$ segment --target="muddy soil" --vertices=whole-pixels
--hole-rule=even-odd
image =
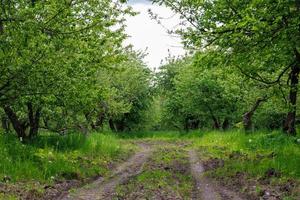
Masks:
[[[150,157],[152,150],[152,145],[144,143],[140,143],[139,146],[142,149],[128,160],[115,169],[114,170],[111,177],[106,180],[100,178],[92,183],[81,188],[76,190],[75,192],[69,192],[68,194],[64,194],[57,199],[64,200],[94,200],[111,199],[114,194],[114,190],[117,185],[121,184],[131,177],[135,175],[140,173],[142,167],[146,160]]]
[[[184,149],[185,145],[184,143],[173,145],[175,144],[170,143],[163,146],[159,146],[153,153],[151,157],[145,164],[143,168],[141,173],[134,177],[133,177],[122,185],[117,188],[116,194],[113,199],[131,200],[140,199],[163,200],[167,199],[174,200],[191,200],[191,193],[193,184],[193,180],[190,173],[189,165],[189,161],[187,151]]]
[[[193,189],[192,198],[194,200],[199,200],[197,199],[206,200],[213,200],[222,199],[227,200],[225,199],[236,200],[242,200],[242,198],[236,193],[225,188],[221,186],[217,186],[213,181],[209,180],[203,175],[204,171],[204,169],[203,165],[200,161],[196,151],[192,150],[190,152],[189,150],[189,155],[191,167],[191,172],[194,178],[195,182],[194,191]]]
[[[140,151],[118,167],[113,170],[112,176],[107,179],[100,178],[92,183],[80,188],[62,195],[57,199],[64,200],[102,200],[120,199],[125,200],[148,199],[163,200],[167,199],[182,200],[230,200],[242,200],[242,198],[236,193],[211,181],[203,176],[204,168],[195,150],[187,150],[189,145],[183,142],[171,143],[163,141],[140,141],[135,143],[140,146]],[[139,177],[151,172],[164,174],[166,172],[173,175],[165,178],[163,174],[161,178],[167,180],[158,184],[154,181],[161,181],[159,180],[146,180],[140,184],[138,181]],[[170,160],[162,161],[165,159],[164,154]],[[183,180],[182,177],[188,177]]]

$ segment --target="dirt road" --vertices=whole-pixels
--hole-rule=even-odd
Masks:
[[[61,196],[59,200],[101,200],[126,199],[130,200],[141,199],[170,200],[175,199],[190,200],[242,200],[242,198],[237,194],[212,182],[203,176],[204,171],[202,164],[196,151],[192,149],[184,150],[186,144],[174,144],[160,141],[154,142],[149,142],[141,141],[136,144],[141,148],[138,152],[125,162],[114,169],[111,176],[106,179],[101,178],[81,188],[76,189],[68,193]],[[184,179],[190,175],[191,179]],[[147,176],[150,172],[152,176]],[[146,180],[141,178],[148,177]],[[142,185],[139,181],[142,179]]]

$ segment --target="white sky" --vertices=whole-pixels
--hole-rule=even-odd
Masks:
[[[148,56],[145,58],[145,62],[147,63],[150,68],[154,69],[159,67],[162,60],[169,55],[169,50],[171,55],[175,56],[184,55],[185,53],[179,38],[168,35],[166,28],[169,29],[173,29],[180,21],[178,16],[173,13],[170,9],[165,7],[156,5],[152,5],[149,1],[145,0],[129,0],[129,4],[133,7],[134,11],[141,12],[136,16],[127,18],[127,23],[126,33],[132,37],[127,39],[126,44],[132,44],[136,50],[143,50],[147,49]],[[148,13],[148,9],[151,9],[154,13],[159,15],[159,17],[163,17],[162,23],[164,27],[156,22],[157,21],[151,19]]]

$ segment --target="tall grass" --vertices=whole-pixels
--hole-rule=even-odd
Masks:
[[[281,173],[287,177],[296,178],[300,179],[300,144],[298,143],[296,138],[287,136],[278,131],[270,132],[259,132],[251,134],[246,134],[236,131],[232,131],[224,133],[216,132],[205,133],[201,139],[195,141],[194,146],[205,151],[202,155],[222,159],[226,162],[224,173],[246,172],[254,176],[264,176],[267,170],[274,169]]]
[[[55,179],[71,179],[75,178],[79,179],[97,175],[108,173],[108,165],[111,161],[127,155],[131,147],[123,145],[114,135],[95,134],[97,133],[86,136],[79,134],[74,134],[63,136],[48,134],[45,136],[41,136],[30,143],[24,144],[17,140],[15,136],[9,135],[0,135],[0,181],[5,177],[9,177],[12,181],[35,180],[50,182]]]

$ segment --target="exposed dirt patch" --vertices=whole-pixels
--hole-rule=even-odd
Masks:
[[[299,194],[296,194],[299,189],[299,184],[292,180],[288,180],[284,182],[280,183],[272,181],[272,177],[273,179],[275,175],[267,176],[257,179],[250,178],[250,176],[245,173],[239,172],[232,176],[226,177],[215,177],[212,175],[217,181],[219,185],[224,185],[234,191],[239,192],[243,191],[243,196],[248,200],[282,200],[288,196],[299,196]],[[265,174],[269,174],[269,169]],[[297,197],[294,199],[298,199]]]
[[[118,187],[116,195],[115,194],[114,199],[131,200],[141,199],[170,200],[189,200],[192,189],[193,182],[191,176],[190,177],[189,163],[186,150],[183,149],[185,145],[182,143],[177,143],[176,145],[170,144],[165,144],[164,146],[160,146],[154,153],[152,157],[145,163],[142,173],[134,177]]]
[[[215,170],[216,169],[224,166],[224,160],[215,158],[211,159],[208,160],[204,161],[203,162],[203,167],[205,171],[211,170]]]
[[[241,200],[242,198],[236,193],[221,186],[216,184],[215,182],[211,181],[204,176],[203,175],[203,174],[205,170],[200,160],[199,160],[197,152],[193,150],[192,149],[189,153],[191,166],[191,172],[194,178],[195,182],[195,187],[193,191],[192,199],[211,200],[223,199],[225,200],[229,199],[234,200]],[[210,169],[215,167],[216,166],[220,165],[219,159],[218,162],[210,162],[213,163]],[[220,163],[224,164],[223,162]],[[219,164],[214,164],[217,163]]]
[[[20,182],[13,184],[0,184],[0,194],[4,195],[5,196],[10,196],[13,194],[17,199],[28,200],[38,200],[42,199],[47,200],[52,199],[56,199],[58,195],[59,194],[63,191],[66,191],[73,187],[77,187],[82,183],[78,180],[66,180],[64,181],[60,181],[53,185],[45,185],[38,182],[31,183],[25,182]]]
[[[210,154],[204,147],[201,151],[201,153],[206,158],[202,161],[204,170],[208,174],[211,179],[217,186],[221,192],[222,198],[226,199],[226,194],[229,191],[234,191],[237,193],[241,193],[245,199],[254,200],[281,200],[287,197],[295,197],[291,199],[300,199],[300,184],[293,180],[286,180],[283,176],[282,178],[282,173],[273,168],[267,169],[261,177],[254,178],[254,177],[250,175],[243,172],[238,172],[233,175],[226,175],[226,173],[220,176],[217,171],[222,172],[223,168],[230,164],[230,162],[257,162],[263,159],[271,159],[277,155],[273,152],[266,154],[262,154],[258,153],[253,159],[246,154],[239,151],[228,152],[224,152],[226,156],[222,159],[213,157],[215,156]],[[227,192],[222,189],[223,188],[228,188]]]
[[[278,171],[272,168],[266,170],[263,176],[256,179],[252,178],[246,173],[239,172],[231,176],[222,177],[217,175],[216,171],[223,170],[222,167],[227,166],[228,162],[249,159],[248,156],[237,151],[226,155],[223,159],[215,158],[210,158],[209,152],[204,154],[205,160],[201,161],[199,154],[195,150],[186,151],[191,143],[179,141],[137,140],[131,142],[140,146],[140,151],[120,165],[113,164],[109,165],[112,172],[110,177],[105,179],[102,177],[92,180],[71,180],[57,181],[52,185],[44,185],[40,183],[32,183],[29,187],[28,182],[24,183],[10,184],[9,176],[6,183],[0,184],[0,198],[6,195],[14,194],[18,198],[26,200],[52,200],[56,199],[67,200],[82,200],[115,199],[130,200],[141,199],[170,200],[188,200],[192,199],[211,200],[239,200],[243,199],[252,200],[281,200],[288,196],[300,197],[297,191],[300,193],[299,183],[293,180],[288,180],[282,181],[282,174]],[[66,179],[81,179],[75,174],[64,174]],[[71,191],[73,189],[83,185],[84,181],[92,183],[75,190]],[[262,156],[274,157],[273,153]],[[258,156],[253,159],[262,159]]]
[[[140,173],[142,167],[144,163],[148,158],[151,154],[152,149],[150,144],[143,143],[139,144],[141,150],[129,159],[129,160],[122,164],[114,170],[111,177],[106,180],[100,178],[92,183],[81,188],[77,190],[73,193],[70,193],[66,195],[62,195],[59,199],[66,200],[72,199],[73,200],[87,200],[108,199],[112,199],[113,193],[114,195],[114,190],[117,185],[121,184],[131,177],[139,173]]]

